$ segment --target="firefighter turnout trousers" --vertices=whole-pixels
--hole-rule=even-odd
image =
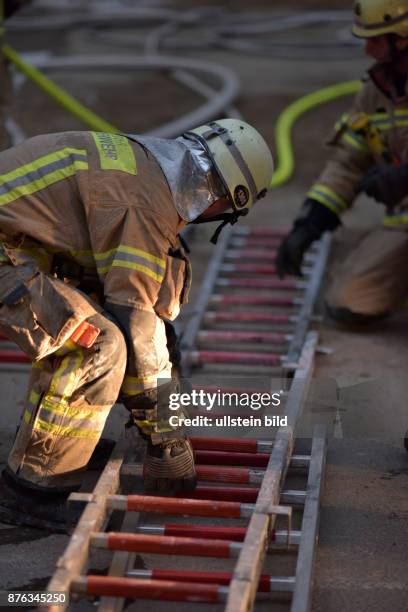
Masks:
[[[334,266],[331,274],[332,278],[326,297],[327,304],[331,310],[344,309],[360,315],[373,316],[379,316],[388,314],[408,295],[408,276],[406,272],[406,263],[408,256],[408,235],[406,231],[378,228],[369,232],[356,248],[339,264]]]
[[[81,472],[88,462],[100,437],[110,410],[117,398],[124,377],[126,362],[126,347],[124,338],[118,327],[100,312],[100,308],[78,290],[37,269],[35,262],[13,265],[3,253],[0,268],[1,304],[0,311],[0,329],[16,342],[33,360],[30,378],[19,429],[8,459],[8,467],[20,479],[41,487],[72,489],[80,484]],[[72,341],[70,337],[75,328],[85,320],[101,331],[91,347],[87,348]]]

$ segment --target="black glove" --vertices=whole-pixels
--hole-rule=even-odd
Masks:
[[[367,173],[356,187],[356,193],[364,192],[369,196],[386,205],[387,208],[391,209],[397,206],[404,197],[408,195],[408,164],[397,166],[390,164],[384,165],[373,166]]]
[[[276,265],[279,278],[283,278],[287,274],[294,275],[300,277],[302,276],[301,267],[304,254],[314,240],[319,238],[314,228],[307,225],[295,226],[282,242],[278,250],[276,261]]]
[[[325,206],[312,198],[308,198],[303,204],[300,215],[296,220],[292,229],[283,241],[278,249],[276,264],[278,276],[282,279],[287,274],[298,276],[302,276],[301,267],[304,255],[311,244],[321,236],[324,231],[333,231],[340,223],[338,216]]]
[[[164,320],[167,342],[167,347],[169,354],[170,361],[171,361],[174,368],[179,372],[181,368],[181,363],[182,357],[180,349],[180,340],[176,332],[174,325],[168,321]]]

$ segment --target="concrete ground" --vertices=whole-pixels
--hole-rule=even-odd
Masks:
[[[405,369],[408,353],[408,313],[402,311],[366,331],[343,331],[325,318],[318,326],[322,345],[331,349],[331,354],[318,355],[315,374],[313,419],[327,423],[333,435],[329,441],[312,612],[403,612],[407,609],[408,491],[408,458],[401,445],[401,437],[408,425],[406,406],[408,384]],[[247,121],[254,124],[273,147],[275,119],[285,106],[299,96],[332,83],[359,77],[369,64],[363,53],[351,59],[311,61],[273,59],[217,50],[190,53],[229,66],[239,75],[243,90],[237,105]],[[163,75],[150,73],[125,77],[111,74],[70,76],[68,83],[63,75],[54,75],[56,80],[123,130],[137,132],[154,126],[195,106],[199,98],[186,92]],[[349,99],[342,99],[309,113],[299,121],[293,134],[297,166],[294,177],[287,185],[276,190],[258,205],[248,221],[252,225],[287,227],[297,210],[311,181],[315,178],[328,154],[322,143],[337,118],[347,107]],[[0,589],[43,589],[67,541],[66,536],[0,525]],[[50,131],[82,128],[78,121],[63,113],[29,84],[23,83],[15,97],[11,113],[29,135]],[[21,50],[50,49],[58,53],[107,52],[106,46],[86,30],[78,29],[72,32],[11,37],[14,45]],[[0,460],[5,460],[17,420],[17,407],[23,393],[25,374],[1,373],[0,378]],[[352,212],[346,215],[343,229],[336,233],[332,260],[341,258],[379,219],[381,211],[378,205],[361,198]],[[195,276],[192,304],[210,254],[207,230],[199,229],[192,253]],[[275,33],[274,40],[330,40],[337,30],[322,25],[290,33]],[[275,9],[345,8],[340,2],[303,1],[274,4]],[[213,1],[204,3],[238,10],[247,8],[247,3]],[[110,432],[118,432],[125,415],[118,409],[110,422]],[[100,554],[93,561],[94,569],[103,570],[108,560]],[[270,2],[252,2],[251,9],[270,8]],[[154,3],[184,8],[191,3],[180,2]]]

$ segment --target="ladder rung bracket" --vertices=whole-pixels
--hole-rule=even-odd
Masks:
[[[292,523],[292,507],[273,504],[271,504],[265,513],[271,516],[271,515],[282,516],[286,518],[287,522],[287,534],[286,547],[289,549],[291,541]],[[303,503],[305,502],[306,496],[306,492],[304,495]],[[259,512],[258,508],[256,511]]]

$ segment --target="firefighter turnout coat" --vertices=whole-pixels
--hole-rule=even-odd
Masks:
[[[386,94],[383,88],[379,86],[378,80],[386,81],[379,68],[374,68],[369,79],[364,84],[349,112],[341,117],[335,128],[335,136],[328,142],[334,147],[333,155],[316,182],[310,189],[308,196],[320,202],[339,216],[351,206],[356,196],[355,188],[370,167],[377,164],[390,163],[408,163],[408,83],[406,95],[395,102],[396,98]],[[408,198],[405,198],[397,208],[385,214],[382,225],[395,228],[408,227]]]
[[[1,239],[0,284],[0,328],[24,350],[33,361],[31,380],[20,428],[9,461],[9,468],[22,479],[44,486],[70,486],[93,452],[110,409],[120,392],[132,408],[149,409],[154,405],[154,389],[172,376],[163,318],[173,320],[187,294],[187,261],[177,237],[185,222],[178,215],[166,180],[155,158],[144,147],[122,135],[87,132],[68,132],[38,136],[0,154],[0,217]],[[55,277],[55,271],[62,263],[63,276],[70,277],[70,267],[76,279],[93,278],[99,281],[103,294],[100,304],[74,286]],[[102,331],[91,348],[72,342],[71,334],[85,319]],[[151,415],[145,419],[146,433],[161,432],[161,423]]]

